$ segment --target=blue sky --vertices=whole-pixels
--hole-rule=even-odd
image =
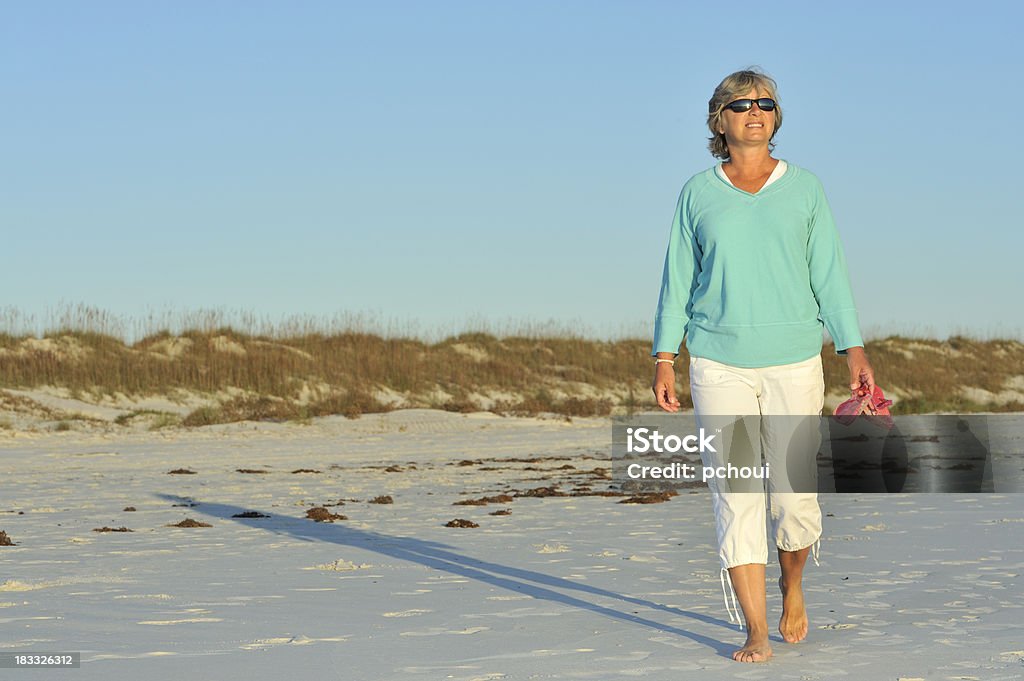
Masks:
[[[0,207],[5,257],[0,274],[0,305],[40,319],[61,304],[83,303],[133,318],[157,309],[239,308],[267,318],[358,313],[450,332],[487,322],[498,328],[551,321],[602,336],[650,334],[672,211],[684,180],[715,163],[706,149],[706,102],[723,75],[756,64],[778,79],[785,119],[774,155],[814,171],[822,179],[843,239],[863,328],[870,334],[1022,336],[1024,222],[1017,198],[1024,190],[1024,95],[1017,29],[1024,15],[1008,3],[908,3],[456,2],[237,2],[78,2],[6,3],[0,10],[0,81],[4,91]]]

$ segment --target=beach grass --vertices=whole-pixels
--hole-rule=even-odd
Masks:
[[[409,336],[394,336],[307,319],[275,326],[235,320],[232,326],[213,313],[184,320],[191,328],[153,330],[132,343],[126,339],[131,324],[90,308],[78,308],[41,333],[11,332],[17,320],[8,317],[0,335],[0,388],[30,390],[42,387],[62,389],[72,397],[94,400],[107,396],[206,396],[207,402],[182,418],[150,413],[151,427],[194,426],[245,420],[303,421],[318,416],[339,414],[351,417],[399,408],[436,408],[455,412],[490,411],[510,415],[560,414],[569,417],[629,413],[657,408],[649,385],[653,375],[649,338],[599,340],[564,330],[501,335],[470,331],[431,341]],[[1024,411],[1024,343],[1009,339],[975,339],[960,335],[943,340],[894,335],[869,341],[866,348],[880,382],[896,400],[895,413],[1003,411]],[[822,351],[826,383],[829,393],[842,393],[849,380],[845,362],[829,344]],[[690,407],[685,353],[677,359],[677,386],[682,407]],[[17,396],[6,394],[4,403],[17,403]],[[140,411],[124,417],[125,421],[144,414]]]

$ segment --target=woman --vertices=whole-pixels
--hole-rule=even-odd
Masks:
[[[745,70],[731,74],[720,83],[709,103],[710,151],[724,162],[691,178],[682,188],[672,226],[656,318],[653,354],[656,358],[653,391],[662,410],[678,412],[673,361],[685,336],[690,358],[691,395],[698,425],[714,415],[821,415],[825,395],[821,359],[823,326],[833,338],[837,354],[847,356],[851,393],[863,383],[873,390],[874,375],[864,351],[842,248],[820,181],[812,173],[772,157],[773,139],[783,120],[775,81],[759,71]],[[724,586],[726,573],[747,625],[746,643],[732,655],[736,661],[757,662],[771,658],[766,611],[765,569],[767,558],[765,494],[723,491],[721,482],[710,482]],[[781,492],[769,476],[768,495],[781,572],[783,611],[778,628],[785,641],[795,643],[806,638],[808,626],[802,591],[802,571],[813,546],[815,563],[821,532],[821,513],[814,492]],[[762,451],[771,466],[781,464],[777,431],[790,421],[759,418],[761,425],[751,444],[759,461]]]

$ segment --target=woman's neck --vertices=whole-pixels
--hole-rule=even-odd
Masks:
[[[724,162],[723,166],[728,169],[730,176],[747,177],[756,177],[772,171],[779,161],[771,157],[767,149],[762,148],[750,150],[737,149],[735,154],[731,149],[729,162]]]

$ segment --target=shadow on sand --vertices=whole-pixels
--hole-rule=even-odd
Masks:
[[[195,510],[203,514],[307,541],[325,542],[354,547],[400,560],[419,564],[432,569],[447,572],[514,592],[586,610],[629,623],[690,639],[715,650],[719,655],[730,657],[736,646],[693,632],[598,604],[555,590],[559,589],[621,601],[629,604],[732,629],[734,625],[722,619],[695,612],[687,611],[530,570],[508,566],[463,555],[448,545],[410,537],[392,536],[356,529],[340,524],[324,524],[301,518],[270,514],[273,518],[237,518],[232,516],[257,510],[158,493],[159,498],[178,503],[189,501],[196,504]]]

